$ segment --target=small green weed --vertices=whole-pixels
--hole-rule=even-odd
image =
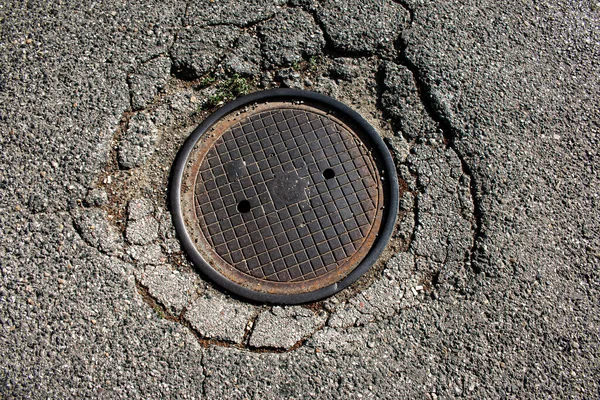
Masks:
[[[210,107],[216,106],[223,102],[228,101],[240,96],[248,94],[250,90],[250,85],[248,79],[240,76],[238,74],[234,74],[233,76],[222,82],[217,83],[216,86],[217,91],[209,98],[208,105]]]
[[[215,77],[211,75],[206,75],[208,76],[203,77],[199,83],[199,87],[202,88],[208,87],[216,82],[216,78]]]
[[[308,70],[311,71],[316,71],[316,70],[318,67],[318,60],[316,56],[311,56],[308,62]]]
[[[153,306],[154,310],[158,315],[160,319],[165,319],[165,316],[162,309],[157,305]]]

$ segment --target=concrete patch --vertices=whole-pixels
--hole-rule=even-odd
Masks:
[[[136,114],[129,120],[129,124],[119,144],[118,159],[120,167],[127,169],[137,167],[144,165],[148,158],[154,151],[155,145],[158,138],[158,132],[155,125],[146,113],[141,112]]]
[[[74,222],[77,229],[81,236],[87,243],[105,253],[112,254],[122,251],[123,245],[123,238],[116,228],[108,221],[106,211],[96,208],[91,208],[78,211],[74,218]]]
[[[146,246],[136,245],[132,245],[128,247],[127,252],[130,257],[136,262],[138,266],[151,265],[155,265],[164,264],[167,260],[166,256],[163,253],[160,244],[151,244]]]
[[[204,338],[217,340],[232,343],[241,344],[250,320],[255,311],[253,306],[237,301],[218,293],[211,291],[198,298],[184,315],[185,320],[189,322],[193,329]]]
[[[141,65],[133,74],[128,77],[128,81],[130,88],[131,105],[134,110],[140,110],[146,107],[160,91],[164,89],[170,75],[171,65],[171,60],[167,57],[158,57]]]
[[[139,245],[144,245],[149,243],[158,238],[158,229],[159,225],[155,218],[151,216],[146,216],[139,220],[129,222],[126,229],[126,238],[129,243]]]
[[[308,337],[318,328],[324,323],[327,317],[327,313],[323,312],[314,313],[313,311],[299,306],[294,307],[274,307],[270,310],[264,311],[260,314],[255,322],[249,341],[250,346],[259,348],[263,347],[289,349],[298,343],[303,339]]]
[[[178,316],[197,295],[197,291],[195,282],[196,276],[178,271],[165,264],[159,265],[147,265],[142,271],[136,273],[138,279],[142,286],[146,287],[149,294],[163,305],[169,311]]]
[[[348,301],[337,305],[332,313],[327,325],[334,328],[344,328],[364,325],[368,323],[391,317],[396,314],[403,308],[413,306],[417,300],[409,291],[423,290],[414,274],[415,264],[414,257],[407,253],[400,253],[390,260],[383,272],[383,276],[376,281],[371,286]]]
[[[138,198],[130,201],[128,205],[128,221],[137,221],[142,219],[150,215],[154,212],[154,207],[152,203],[149,199],[143,198]]]

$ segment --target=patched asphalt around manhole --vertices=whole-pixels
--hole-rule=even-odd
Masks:
[[[295,304],[318,300],[330,296],[347,287],[367,271],[384,249],[394,227],[398,205],[398,185],[394,164],[387,148],[373,127],[347,106],[324,95],[291,89],[274,89],[245,96],[226,105],[207,118],[186,140],[173,165],[170,192],[171,208],[176,229],[184,249],[196,267],[225,289],[243,297],[260,302]]]

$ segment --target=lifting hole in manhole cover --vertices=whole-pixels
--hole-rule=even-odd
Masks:
[[[395,223],[398,203],[398,187],[394,164],[386,147],[374,128],[357,113],[338,101],[315,93],[289,89],[274,89],[245,96],[226,105],[207,118],[188,138],[178,154],[172,169],[170,200],[174,223],[183,247],[195,266],[222,287],[240,296],[260,302],[295,304],[318,300],[329,296],[347,287],[367,271],[384,249]]]

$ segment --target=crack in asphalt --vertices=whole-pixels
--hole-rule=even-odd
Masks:
[[[179,37],[180,32],[185,29],[188,15],[189,7],[192,1],[193,0],[187,0],[185,4],[185,8],[184,9],[183,14],[180,19],[181,24],[174,33],[172,43],[167,47],[166,55],[170,58],[172,67],[175,65],[175,58],[173,55],[173,49]],[[170,73],[174,74],[173,71]]]
[[[147,286],[143,285],[141,281],[134,275],[134,279],[137,290],[143,301],[150,306],[150,307],[160,318],[175,322],[182,323],[182,318],[185,313],[185,307],[179,316],[174,316],[162,302],[156,298],[151,295]]]
[[[212,339],[204,336],[192,326],[185,318],[185,310],[178,316],[173,315],[163,303],[158,299],[150,294],[149,290],[135,277],[136,286],[143,300],[162,318],[179,323],[187,327],[194,335],[203,347],[215,346],[242,349],[253,352],[260,353],[268,352],[275,353],[281,353],[294,351],[305,344],[314,334],[325,328],[333,313],[327,310],[323,310],[328,314],[324,322],[318,326],[310,333],[298,341],[291,348],[269,347],[256,347],[249,344],[250,338],[256,326],[256,322],[261,312],[257,312],[249,321],[250,326],[245,333],[241,343],[236,343]],[[404,310],[416,306],[410,305],[394,311],[384,317],[377,316],[364,311],[358,310],[362,315],[372,315],[370,319],[361,323],[353,323],[347,326],[335,329],[346,330],[353,327],[364,326],[370,323],[391,319]],[[128,120],[131,116],[131,110],[129,110],[123,115],[121,129],[126,128]],[[381,312],[378,306],[373,304],[368,298],[363,299],[371,308],[376,309]],[[149,104],[146,108],[137,112],[144,112],[147,108],[152,108],[155,104]],[[415,204],[415,223],[418,219],[417,208]],[[116,157],[112,162],[117,164],[115,168],[119,169]],[[414,237],[415,233],[414,227],[411,237],[411,242]],[[270,312],[271,306],[262,312]],[[124,231],[120,230],[124,240]]]
[[[324,56],[328,56],[331,58],[340,58],[340,57],[361,59],[374,56],[378,58],[380,61],[386,59],[385,53],[379,54],[375,51],[345,50],[341,51],[337,49],[324,23],[320,17],[317,9],[309,6],[294,6],[290,4],[289,8],[300,8],[312,16],[316,26],[320,29],[325,41],[325,46],[323,50]]]
[[[185,319],[186,308],[177,316],[171,314],[167,307],[150,294],[149,290],[134,276],[138,291],[146,303],[156,312],[163,315],[165,319],[182,324],[192,332],[203,347],[216,346],[243,349],[253,352],[274,352],[278,353],[292,351],[300,347],[316,333],[328,325],[334,312],[325,309],[327,316],[323,323],[288,349],[273,347],[253,347],[249,343],[261,311],[257,311],[249,320],[241,344],[211,339],[203,336]],[[455,147],[456,136],[449,122],[436,110],[428,88],[417,67],[408,60],[405,54],[406,44],[400,35],[398,40],[400,44],[400,49],[396,48],[396,63],[405,67],[412,73],[413,81],[427,114],[438,124],[445,140],[446,148],[452,149],[461,161],[462,172],[470,178],[469,187],[475,210],[478,210],[474,181],[468,165]],[[379,66],[375,79],[377,86],[377,110],[382,111],[381,99],[384,89],[385,74],[382,62],[394,60],[389,54],[351,53],[345,52],[341,54],[335,48],[334,44],[316,10],[308,7],[288,5],[289,8],[301,8],[311,15],[316,25],[321,31],[325,40],[324,57],[331,60],[341,57],[354,58],[358,59],[373,56]],[[343,330],[393,318],[405,310],[414,307],[417,302],[394,310],[389,314],[383,316],[357,310],[364,315],[371,315],[371,319],[335,329]],[[173,41],[166,54],[157,54],[140,63],[140,65],[162,56],[169,56],[174,63],[172,51],[180,32],[185,26],[191,0],[186,5],[181,21],[181,26],[174,34]],[[130,101],[130,107],[124,114],[113,138],[113,143],[126,128],[133,111],[131,80],[127,76]],[[235,26],[241,29],[252,29],[261,24],[276,18],[279,12],[271,16],[248,24],[215,24],[207,26]],[[408,246],[415,240],[416,229],[420,220],[420,209],[414,196],[413,208],[414,222]],[[474,247],[481,230],[480,216],[476,212],[475,221],[476,228],[469,258],[472,264],[474,257]],[[402,1],[394,1],[409,12],[410,19],[407,25],[411,26],[414,20],[414,11]],[[116,146],[112,146],[113,156],[107,167],[119,170],[118,162],[114,153]],[[386,314],[378,306],[366,298],[362,299],[373,309],[377,309],[379,313]],[[184,79],[172,71],[172,75],[178,80],[189,84],[189,80]],[[156,106],[152,101],[141,112]],[[426,300],[429,296],[415,298],[419,303]],[[410,144],[414,142],[401,131],[406,141]],[[430,281],[435,288],[435,275],[439,275],[439,270]],[[222,54],[221,61],[229,54],[232,50]],[[263,42],[259,40],[262,54]],[[121,234],[124,238],[124,230],[121,226]],[[271,307],[261,312],[270,312]],[[422,192],[424,188],[420,187],[416,190]],[[405,287],[404,293],[411,288]],[[361,293],[357,292],[352,298]],[[104,176],[110,173],[105,171]],[[82,232],[78,231],[80,237]],[[415,261],[419,256],[415,256]]]
[[[238,28],[242,30],[246,30],[251,29],[265,22],[272,20],[278,16],[279,12],[277,12],[272,15],[259,20],[251,21],[245,24],[238,24],[230,22],[226,23],[208,23],[202,27],[214,27],[227,26],[234,27]]]
[[[129,73],[126,77],[126,81],[128,93],[129,101],[129,111],[133,110],[134,106],[133,105],[134,100],[133,99],[134,96],[132,83],[131,76]]]
[[[478,244],[482,236],[482,217],[483,213],[478,199],[476,187],[477,183],[469,165],[466,161],[464,156],[456,144],[457,134],[450,120],[443,115],[436,106],[436,102],[431,93],[431,88],[427,83],[420,70],[406,55],[406,49],[409,45],[400,34],[399,39],[400,48],[397,59],[397,63],[407,68],[412,74],[414,82],[422,104],[430,118],[437,123],[443,137],[446,148],[452,149],[460,161],[462,173],[469,177],[469,188],[473,204],[473,233],[469,264],[472,270],[477,274],[481,273],[482,269],[476,262],[478,250]]]
[[[415,11],[408,4],[405,0],[391,0],[392,2],[397,4],[406,10],[409,14],[409,16],[408,27],[412,26],[415,16]]]
[[[201,386],[202,390],[202,396],[199,398],[206,398],[207,389],[207,385],[208,377],[211,375],[207,375],[207,367],[205,361],[206,356],[204,352],[201,352],[200,364],[202,368],[202,376],[203,378]]]
[[[324,52],[325,55],[330,55],[337,54],[333,41],[324,24],[322,20],[319,18],[318,13],[315,9],[308,7],[296,7],[290,6],[293,8],[300,8],[309,14],[313,19],[316,25],[320,30],[322,34],[325,41]],[[351,56],[351,54],[347,54],[347,56]]]
[[[246,325],[246,329],[241,343],[246,347],[249,346],[249,341],[251,336],[254,331],[256,324],[258,318],[260,314],[260,311],[256,311],[254,315],[250,318]]]
[[[211,346],[215,346],[238,349],[258,353],[263,353],[267,352],[274,353],[285,353],[294,351],[300,347],[317,332],[322,329],[325,325],[324,323],[320,325],[309,334],[299,340],[292,346],[288,348],[283,347],[261,346],[252,346],[249,342],[256,325],[256,321],[263,312],[271,312],[272,307],[262,310],[257,310],[253,316],[247,321],[243,339],[238,343],[231,341],[214,339],[207,337],[192,326],[191,322],[184,318],[189,309],[185,305],[179,315],[174,315],[164,303],[150,293],[150,289],[134,274],[134,279],[136,288],[143,301],[156,313],[159,318],[178,323],[186,327],[196,338],[198,342],[202,347],[207,348]]]
[[[193,0],[187,0],[185,4],[185,6],[183,14],[181,17],[181,25],[175,32],[173,36],[173,40],[170,46],[168,47],[167,52],[170,56],[173,48],[176,43],[179,36],[180,31],[185,28],[187,21],[188,14],[189,10],[189,7],[192,1]]]
[[[173,315],[165,304],[151,294],[149,288],[141,283],[141,282],[138,278],[134,276],[136,287],[143,301],[157,314],[159,318],[178,323],[186,327],[196,338],[198,342],[202,347],[207,348],[212,345],[222,347],[244,349],[250,349],[240,343],[230,342],[230,341],[207,338],[191,325],[189,321],[184,318],[188,310],[185,306],[178,316]],[[258,352],[262,351],[262,349],[254,349]]]

